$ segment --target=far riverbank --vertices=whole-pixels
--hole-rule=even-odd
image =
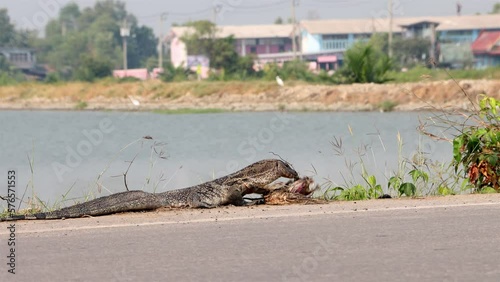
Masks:
[[[408,111],[447,109],[458,109],[465,110],[470,108],[470,102],[461,89],[466,91],[474,102],[479,94],[485,94],[500,99],[500,80],[459,80],[458,84],[451,80],[442,81],[390,84],[315,85],[298,82],[290,82],[281,88],[274,82],[251,81],[243,82],[188,82],[164,83],[159,81],[129,82],[104,81],[95,83],[84,83],[78,82],[54,84],[30,83],[0,87],[0,109],[57,110],[128,110],[150,111],[154,110],[175,111],[190,109],[196,112],[229,111],[377,111],[385,110]],[[132,103],[131,98],[139,102],[138,106]]]

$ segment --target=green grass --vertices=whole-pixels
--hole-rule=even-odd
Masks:
[[[343,142],[341,137],[336,137],[331,142],[332,148],[335,155],[344,159],[345,169],[335,168],[342,176],[334,181],[328,180],[322,185],[324,193],[319,197],[328,200],[354,201],[359,200],[376,199],[384,194],[388,194],[395,198],[410,197],[455,195],[470,190],[461,170],[455,171],[450,162],[441,162],[431,159],[432,155],[425,151],[422,142],[427,138],[423,135],[419,138],[417,150],[410,155],[403,155],[404,142],[399,132],[397,136],[397,147],[386,147],[381,136],[377,136],[381,145],[388,155],[397,155],[397,168],[392,168],[383,163],[379,163],[377,159],[368,153],[374,149],[373,144],[368,144],[363,141],[355,139],[348,144]],[[382,174],[383,180],[379,183],[375,177],[376,174]],[[349,132],[352,137],[356,136],[349,125]],[[355,155],[349,152],[354,149]],[[370,167],[365,165],[373,163]]]
[[[397,103],[391,100],[384,100],[378,105],[380,110],[384,112],[390,112],[394,110],[394,109],[397,105]]]
[[[220,113],[227,112],[226,110],[222,109],[212,108],[202,109],[182,108],[180,109],[172,109],[156,110],[152,111],[155,113],[162,114],[205,114]]]
[[[196,97],[201,97],[214,94],[236,94],[259,93],[273,90],[277,88],[276,82],[272,81],[257,80],[255,81],[193,81],[163,83],[161,87],[156,89],[154,97],[157,98],[176,98],[185,95],[187,92]]]
[[[77,102],[77,103],[74,108],[77,110],[83,110],[88,107],[88,104],[84,101],[81,101]]]
[[[500,68],[490,68],[482,70],[477,70],[473,69],[469,70],[453,70],[445,71],[442,69],[431,69],[424,67],[416,67],[405,72],[400,72],[392,71],[388,73],[388,77],[392,79],[391,81],[396,83],[415,82],[430,80],[431,81],[448,80],[450,79],[450,75],[456,79],[500,79]]]

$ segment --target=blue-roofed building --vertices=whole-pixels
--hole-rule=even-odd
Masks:
[[[317,54],[317,61],[322,68],[334,64],[341,65],[344,52],[352,46],[355,42],[366,41],[375,33],[386,33],[390,31],[389,19],[383,18],[381,19],[311,20],[301,21],[301,43],[303,56],[314,58],[313,54]],[[394,18],[392,29],[394,36],[428,38],[435,42],[438,46],[444,44],[452,44],[461,48],[470,49],[470,45],[476,40],[482,31],[500,31],[500,15],[473,15],[471,16],[428,17]],[[320,62],[324,54],[336,54],[336,62]],[[454,48],[442,48],[448,50]],[[445,54],[441,58],[447,58]],[[329,56],[333,61],[333,56]]]

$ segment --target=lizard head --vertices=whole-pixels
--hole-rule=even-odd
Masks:
[[[298,173],[286,162],[281,160],[275,159],[267,159],[256,162],[236,173],[243,174],[239,178],[248,180],[249,178],[254,185],[259,186],[265,186],[276,180],[281,177],[297,180],[299,177]]]
[[[276,168],[279,175],[282,177],[288,178],[296,180],[299,179],[299,175],[298,174],[290,165],[290,164],[284,161],[280,160],[273,160],[275,163]]]

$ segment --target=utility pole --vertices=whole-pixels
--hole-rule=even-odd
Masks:
[[[164,21],[165,21],[167,17],[167,13],[162,13],[160,16],[160,25],[159,29],[160,33],[159,38],[159,57],[158,68],[161,70],[163,67],[163,29]]]
[[[217,19],[218,15],[220,12],[222,8],[222,5],[220,4],[216,4],[218,5],[213,6],[213,21],[214,25],[217,25]]]
[[[296,18],[295,7],[298,2],[297,0],[291,0],[292,7],[291,8],[291,12],[292,26],[293,24],[292,31],[292,45],[293,55],[293,59],[296,60],[297,56],[297,51],[296,32]]]
[[[388,6],[389,14],[389,28],[388,47],[388,54],[389,58],[392,58],[393,52],[392,48],[393,38],[393,1],[391,0],[389,0]]]
[[[120,33],[122,37],[123,43],[123,65],[125,72],[125,76],[128,67],[127,66],[127,37],[130,36],[130,27],[129,27],[127,22],[127,18],[125,18],[123,22],[122,26],[120,30]]]

